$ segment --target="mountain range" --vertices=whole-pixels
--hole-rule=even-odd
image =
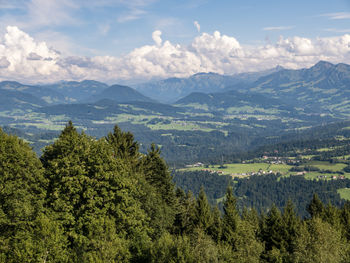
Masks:
[[[199,92],[210,93],[223,91],[225,88],[236,85],[246,85],[255,81],[261,77],[284,69],[282,68],[284,67],[278,66],[275,68],[259,72],[251,72],[232,75],[222,75],[215,73],[198,73],[186,78],[170,78],[154,82],[145,83],[135,86],[135,88],[144,94],[161,102],[166,103],[171,103],[193,92]]]
[[[172,78],[139,86],[135,88],[118,85],[109,86],[103,83],[91,80],[62,82],[49,85],[29,85],[8,81],[0,82],[0,125],[18,129],[24,132],[34,134],[48,131],[52,132],[61,130],[68,120],[72,120],[78,127],[95,136],[106,133],[116,124],[134,133],[139,141],[143,143],[155,142],[161,145],[171,145],[167,149],[174,155],[184,158],[192,158],[204,153],[197,145],[212,145],[213,151],[231,151],[235,147],[248,149],[254,141],[258,141],[264,136],[277,137],[293,130],[307,129],[317,125],[346,120],[350,115],[350,66],[345,64],[332,64],[323,60],[309,68],[296,70],[286,69],[279,67],[266,72],[241,74],[234,76],[226,76],[213,73],[201,73],[185,78]],[[144,94],[145,90],[152,90],[154,95]],[[163,102],[166,98],[173,103],[158,102],[159,97]],[[40,145],[47,141],[46,138]]]

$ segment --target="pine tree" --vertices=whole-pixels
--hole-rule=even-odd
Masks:
[[[152,144],[148,154],[144,157],[143,162],[143,170],[146,178],[149,183],[156,188],[161,195],[162,199],[170,206],[174,206],[175,202],[175,189],[173,181],[168,168],[164,160],[160,156],[160,149],[153,144]]]
[[[324,211],[324,207],[322,201],[321,201],[316,193],[315,194],[314,192],[313,197],[310,203],[307,207],[307,211],[308,211],[311,217],[318,217],[322,216],[322,215]]]
[[[257,239],[255,226],[254,226],[248,221],[242,220],[237,209],[236,199],[233,195],[232,187],[228,187],[226,195],[226,199],[224,203],[224,211],[222,231],[222,239],[223,243],[222,246],[230,246],[225,248],[230,251],[230,256],[226,255],[225,261],[234,262],[244,262],[248,263],[253,262],[259,262],[260,256],[263,250],[263,246]]]
[[[342,209],[341,210],[340,218],[342,226],[342,228],[344,235],[349,242],[350,240],[350,201],[347,201],[344,205]]]
[[[341,210],[334,206],[329,202],[324,208],[322,217],[323,221],[327,222],[337,229],[341,229]]]
[[[146,202],[144,208],[148,215],[150,214],[151,223],[156,230],[155,232],[158,237],[164,230],[170,231],[173,226],[176,214],[175,210],[177,202],[175,194],[175,187],[171,176],[165,161],[160,156],[160,150],[153,143],[148,153],[148,154],[142,158],[142,166],[141,171],[146,181],[144,188],[146,188],[145,195]]]
[[[212,210],[212,214],[213,222],[211,226],[209,227],[208,232],[208,233],[217,244],[221,239],[222,233],[222,222],[221,213],[217,205]]]
[[[265,244],[265,251],[264,258],[268,260],[273,262],[279,258],[283,258],[285,252],[286,246],[286,242],[284,239],[285,235],[284,230],[284,223],[279,209],[275,205],[274,204],[265,218],[264,228],[262,230],[262,239]]]
[[[193,220],[194,216],[196,201],[196,200],[191,191],[190,191],[185,194],[183,190],[178,188],[176,192],[176,196],[178,201],[177,205],[175,218],[173,232],[179,235],[187,234],[194,231],[194,224]]]
[[[297,236],[299,235],[301,223],[300,218],[297,216],[293,202],[289,199],[285,207],[284,208],[282,216],[284,233],[283,238],[285,242],[286,249],[289,254],[293,253],[294,249],[294,242]]]
[[[112,133],[108,133],[106,137],[107,142],[113,148],[114,156],[118,159],[128,164],[129,168],[134,170],[139,167],[139,162],[140,156],[138,143],[134,139],[133,133],[127,132],[123,132],[116,124]]]
[[[237,211],[236,199],[233,195],[233,192],[231,187],[229,186],[227,190],[225,198],[224,207],[223,206],[224,213],[222,223],[222,240],[227,243],[233,248],[235,247],[235,235],[240,220],[240,216],[238,210]]]
[[[200,189],[198,197],[196,201],[196,203],[194,213],[194,225],[199,228],[203,230],[206,233],[208,233],[209,229],[213,224],[213,219],[210,205],[208,202],[204,189],[203,185]]]
[[[300,234],[296,240],[295,239],[296,246],[295,250],[293,254],[293,262],[314,263],[326,263],[330,262],[334,263],[341,262],[348,262],[347,255],[349,250],[348,245],[345,240],[342,239],[341,232],[333,227],[327,222],[323,222],[321,218],[317,217],[313,217],[312,219],[303,223]]]

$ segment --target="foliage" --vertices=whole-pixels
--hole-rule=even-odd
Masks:
[[[305,207],[311,216],[302,219],[298,216],[292,199],[273,203],[278,198],[292,196],[287,188],[305,190],[305,188],[333,191],[348,184],[346,180],[335,182],[321,182],[302,180],[298,177],[286,178],[270,175],[250,178],[250,186],[247,179],[238,180],[233,187],[228,187],[223,200],[223,214],[218,207],[210,205],[204,187],[199,190],[197,199],[192,193],[175,187],[167,165],[161,157],[159,148],[152,144],[146,156],[141,154],[132,134],[124,132],[117,126],[113,132],[98,140],[77,131],[70,121],[54,143],[46,147],[42,156],[39,160],[27,144],[15,136],[9,135],[0,130],[0,262],[182,262],[186,263],[215,262],[348,262],[350,258],[350,205],[346,202],[342,208],[339,203],[324,205],[325,195],[306,196],[302,202],[297,203],[297,211],[308,197]],[[257,195],[251,194],[257,190],[270,192],[271,199],[262,199],[261,214],[254,209],[258,203]],[[236,193],[244,193],[244,199]],[[283,212],[279,207],[284,204]],[[206,186],[211,181],[204,181]]]

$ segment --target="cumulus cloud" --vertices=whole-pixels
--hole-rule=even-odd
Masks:
[[[145,81],[153,78],[184,77],[200,72],[216,72],[222,74],[234,74],[243,72],[265,70],[279,65],[288,68],[296,69],[311,66],[321,60],[325,60],[335,63],[341,62],[350,63],[350,34],[333,37],[312,39],[298,36],[286,38],[282,37],[275,43],[256,46],[242,46],[236,38],[222,34],[217,31],[213,33],[202,33],[196,37],[187,45],[175,44],[161,38],[162,31],[157,30],[152,33],[153,44],[142,46],[120,57],[108,56],[95,56],[91,57],[73,56],[67,56],[49,48],[45,42],[37,42],[30,36],[16,27],[9,26],[6,33],[0,43],[0,79],[16,80],[28,83],[37,82],[53,82],[64,79],[69,80],[95,79],[107,82],[132,81]]]
[[[34,52],[33,52],[29,53],[29,54],[27,58],[29,60],[41,60],[42,58],[42,57]]]
[[[7,57],[1,57],[0,60],[0,68],[7,68],[10,64],[10,62],[5,58]]]
[[[198,21],[194,21],[194,25],[196,28],[199,34],[200,30],[200,25]]]
[[[162,42],[161,36],[162,32],[158,30],[154,31],[152,34],[152,38],[156,44],[158,46],[159,46],[163,43]]]

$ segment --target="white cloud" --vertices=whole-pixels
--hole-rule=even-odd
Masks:
[[[117,22],[122,23],[123,23],[139,19],[145,14],[146,14],[146,11],[136,8],[134,8],[123,14],[118,17]]]
[[[199,34],[200,30],[200,25],[198,21],[194,21],[194,24]]]
[[[323,30],[329,32],[342,33],[350,33],[350,28],[346,29],[329,28],[328,28],[327,28]]]
[[[24,6],[26,11],[25,16],[18,16],[14,18],[18,21],[16,24],[21,26],[21,28],[35,28],[47,26],[73,25],[77,25],[81,23],[74,14],[74,11],[79,10],[79,5],[73,1],[67,0],[32,0],[25,2]]]
[[[322,16],[327,17],[332,20],[333,20],[350,19],[350,12],[338,12],[334,13],[330,13],[321,15]]]
[[[0,58],[0,68],[7,68],[10,64],[10,62],[6,59],[7,58],[3,56],[3,57]]]
[[[58,57],[57,53],[52,50],[50,50],[44,42],[37,43],[27,34],[15,27],[11,27],[7,27],[7,32],[4,37],[4,41],[0,45],[0,53],[2,67],[0,72],[1,78],[20,79],[28,79],[32,78],[36,80],[44,79],[59,71],[59,67],[55,64],[54,60]],[[46,60],[41,62],[41,58],[51,58],[51,61]],[[5,65],[9,65],[6,68]]]
[[[293,26],[275,26],[271,27],[265,27],[264,26],[263,31],[279,31],[292,29],[295,27]]]
[[[162,32],[158,30],[154,31],[152,34],[152,38],[156,44],[157,46],[161,46],[162,42],[161,36]]]
[[[29,54],[27,58],[29,60],[39,60],[44,59],[42,57],[34,52],[33,52],[29,53]]]
[[[236,38],[222,34],[216,30],[213,34],[203,33],[193,39],[191,43],[187,45],[174,44],[161,38],[162,31],[157,30],[152,33],[153,44],[139,47],[120,57],[106,56],[95,56],[89,57],[73,55],[64,55],[47,46],[45,42],[37,42],[30,36],[16,27],[7,27],[7,31],[0,43],[0,79],[15,80],[27,83],[40,82],[53,82],[64,79],[69,80],[94,79],[108,82],[133,81],[137,80],[144,81],[153,78],[184,77],[200,72],[215,72],[223,74],[232,74],[244,72],[264,70],[279,65],[288,68],[296,69],[311,66],[320,60],[325,60],[335,63],[341,62],[350,63],[350,34],[335,37],[310,39],[296,36],[288,38],[281,37],[276,43],[253,46],[242,46]]]
[[[128,10],[118,17],[117,21],[120,23],[124,23],[130,21],[136,20],[141,18],[147,13],[145,9],[148,6],[155,2],[157,0],[118,0],[114,2],[116,3],[127,8],[127,9]]]

